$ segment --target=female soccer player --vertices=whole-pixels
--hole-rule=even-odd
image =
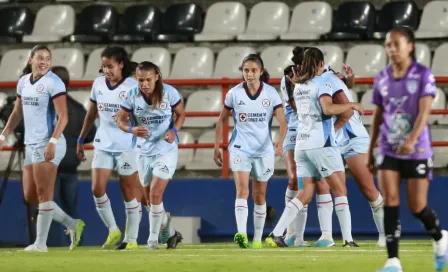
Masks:
[[[58,166],[65,155],[66,149],[66,141],[62,133],[68,122],[65,85],[60,78],[50,71],[51,65],[51,52],[47,47],[38,45],[31,50],[29,60],[17,85],[17,98],[14,109],[0,137],[0,150],[5,140],[5,137],[12,133],[22,119],[24,118],[26,151],[23,172],[23,183],[25,199],[29,204],[38,205],[39,211],[36,230],[37,234],[35,243],[27,247],[24,251],[47,252],[47,238],[52,219],[66,226],[71,237],[71,250],[78,246],[85,225],[82,220],[75,220],[62,211],[58,205],[53,201],[54,189]]]
[[[126,93],[136,85],[136,81],[130,77],[132,72],[127,52],[122,47],[114,46],[108,46],[101,54],[103,76],[96,78],[92,86],[90,106],[86,115],[83,128],[79,136],[77,150],[78,155],[81,160],[85,160],[83,141],[99,114],[99,124],[94,142],[95,151],[92,166],[92,190],[99,215],[109,230],[109,234],[103,248],[108,249],[114,248],[121,238],[121,232],[117,226],[111,207],[111,203],[106,193],[106,187],[113,170],[117,170],[124,199],[128,222],[128,242],[125,249],[133,249],[137,248],[136,240],[138,236],[140,203],[135,198],[134,191],[138,184],[136,157],[134,150],[135,139],[132,134],[125,133],[118,128],[115,122],[122,102],[126,99]]]
[[[429,184],[429,177],[432,165],[432,150],[428,122],[433,99],[436,94],[435,80],[431,70],[415,61],[415,37],[412,30],[404,28],[393,28],[386,36],[385,47],[391,64],[376,75],[372,102],[377,105],[371,130],[371,138],[368,153],[368,165],[373,172],[377,166],[380,186],[384,195],[384,222],[388,255],[388,260],[381,272],[394,272],[403,271],[398,256],[398,243],[401,228],[399,219],[400,189],[401,179],[406,179],[408,206],[415,217],[421,221],[428,233],[433,238],[434,258],[434,263],[436,270],[441,271],[445,267],[448,256],[448,233],[440,228],[439,221],[435,212],[427,206],[427,196]],[[374,165],[373,151],[379,137],[380,136],[378,156]]]
[[[318,48],[311,48],[306,51],[297,79],[293,95],[298,117],[298,127],[295,150],[295,158],[298,178],[302,178],[303,188],[287,205],[276,227],[266,240],[267,245],[272,246],[285,247],[287,246],[282,236],[283,232],[296,216],[311,200],[315,190],[315,182],[323,178],[327,181],[336,197],[346,198],[347,192],[345,181],[344,168],[341,156],[335,141],[335,134],[332,116],[341,114],[351,109],[363,111],[362,106],[358,103],[333,104],[333,90],[324,77],[321,76],[324,70],[324,59],[323,54]]]
[[[227,93],[224,105],[217,124],[214,157],[215,162],[218,166],[222,166],[222,159],[219,147],[223,131],[223,124],[233,110],[235,121],[235,126],[229,146],[231,167],[234,176],[236,187],[235,213],[238,231],[233,239],[242,248],[248,248],[247,227],[248,208],[247,201],[249,191],[249,179],[252,172],[254,178],[252,185],[252,191],[254,202],[254,222],[255,232],[253,240],[253,248],[262,248],[261,240],[266,216],[266,194],[267,182],[273,174],[275,157],[280,155],[287,130],[287,126],[280,96],[274,88],[266,83],[269,78],[269,74],[264,68],[263,60],[256,54],[251,54],[244,58],[241,68],[243,75],[244,81],[233,88]],[[273,144],[270,133],[272,119],[275,114],[280,124],[280,138],[278,142]]]
[[[147,200],[150,204],[150,235],[148,241],[148,249],[158,249],[158,238],[165,211],[163,203],[163,194],[168,183],[174,174],[178,158],[178,142],[177,133],[181,128],[185,119],[184,107],[180,96],[177,90],[169,85],[162,83],[162,76],[158,67],[151,62],[142,62],[137,66],[136,77],[139,85],[131,89],[122,104],[118,124],[121,130],[138,138],[137,146],[139,150],[138,169],[141,181],[144,187]],[[174,249],[183,237],[176,231],[172,234]],[[128,120],[130,115],[135,116],[136,126],[129,125]],[[175,123],[173,113],[177,114]]]

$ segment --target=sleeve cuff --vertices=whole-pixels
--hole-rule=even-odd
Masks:
[[[228,110],[233,110],[233,108],[228,106],[224,104],[224,107]]]
[[[274,106],[273,110],[275,111],[276,110],[279,108],[283,108],[283,105],[281,104],[277,104],[279,105]]]
[[[331,95],[327,93],[324,93],[320,95],[319,98],[320,99],[322,97],[327,96],[331,98],[332,96]]]
[[[19,94],[16,95],[18,96],[16,97],[21,98],[21,95]]]
[[[65,92],[61,92],[59,93],[58,93],[51,97],[52,101],[53,100],[58,97],[64,95],[68,94]]]
[[[97,102],[97,101],[91,98],[90,99],[91,102],[96,104]]]
[[[132,112],[132,109],[128,109],[128,108],[122,105],[121,104],[121,109],[122,109],[128,112]]]
[[[337,90],[337,91],[333,93],[333,97],[339,93],[344,91],[341,89],[339,90]]]
[[[178,100],[175,104],[171,105],[172,110],[173,109],[179,105],[182,101],[180,98],[179,101]]]

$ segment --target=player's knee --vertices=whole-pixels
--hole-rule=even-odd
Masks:
[[[92,185],[92,193],[94,197],[99,198],[105,195],[106,191],[104,190],[106,189],[100,186],[98,186]]]
[[[163,191],[155,189],[152,189],[150,193],[150,200],[151,204],[155,204],[156,205],[161,203],[162,201],[163,195]]]
[[[24,200],[27,204],[32,205],[33,205],[37,206],[39,203],[38,199],[37,194],[36,192],[26,191],[24,191]]]
[[[367,200],[371,202],[375,201],[378,197],[378,193],[379,193],[377,189],[373,187],[373,188],[366,187],[362,187],[361,190],[362,194],[366,197]]]
[[[265,202],[266,196],[265,192],[257,191],[253,191],[252,194],[253,199],[255,204],[259,205],[263,205]]]
[[[291,172],[293,173],[288,174],[288,187],[290,190],[294,190],[297,191],[298,189],[298,180],[297,175],[295,171]]]
[[[423,209],[427,206],[427,203],[420,202],[416,202],[408,201],[408,208],[409,210],[414,216],[420,214]]]
[[[247,199],[249,195],[249,189],[244,187],[237,187],[236,190],[236,197],[238,198]]]
[[[387,206],[399,206],[400,204],[400,199],[399,195],[391,194],[385,194],[387,195],[383,196],[384,201],[384,205]],[[410,204],[411,203],[408,203],[408,208]]]

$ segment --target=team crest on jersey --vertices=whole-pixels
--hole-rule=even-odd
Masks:
[[[237,164],[241,163],[241,157],[237,156],[235,157],[234,157],[233,161],[236,165]]]
[[[135,113],[137,114],[141,114],[143,110],[144,109],[139,106],[137,106]]]
[[[119,97],[120,99],[125,100],[127,99],[127,96],[125,91],[121,91],[123,92],[120,92]]]
[[[162,111],[163,110],[167,109],[167,103],[165,102],[161,102],[159,107]]]
[[[239,121],[242,122],[247,122],[247,113],[239,113]]]
[[[296,136],[291,136],[290,140],[292,143],[296,143]]]
[[[413,94],[417,91],[418,83],[416,80],[409,80],[406,84],[408,92],[411,94]]]
[[[36,88],[37,93],[38,92],[42,92],[44,89],[44,85],[43,84],[39,84]]]
[[[265,99],[262,101],[262,105],[265,107],[269,107],[270,105],[270,100],[269,99]]]

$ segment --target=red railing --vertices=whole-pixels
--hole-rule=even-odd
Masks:
[[[225,96],[231,86],[236,85],[241,82],[241,79],[232,79],[225,78],[221,79],[167,79],[163,81],[166,83],[175,86],[222,86],[222,101],[225,101]],[[226,179],[229,175],[229,153],[227,149],[228,145],[229,125],[227,121],[224,126],[223,133],[222,142],[220,146],[223,150],[223,159],[222,176]],[[186,117],[218,117],[221,112],[187,112]],[[179,148],[214,148],[214,143],[196,143],[194,144],[179,144]],[[75,88],[90,88],[93,82],[94,81],[70,81],[70,87]],[[0,82],[0,89],[15,89],[17,82]],[[373,84],[374,78],[357,78],[355,83],[359,85],[364,84]],[[440,115],[448,114],[448,109],[442,110],[432,110],[431,114]],[[448,83],[448,77],[436,77],[436,83]],[[440,141],[434,141],[432,146],[448,146],[448,142]],[[281,80],[282,79],[277,78],[275,79],[270,79],[269,84],[274,85],[279,85]],[[372,115],[374,111],[366,111],[364,115]],[[3,150],[12,150],[12,147],[4,147]],[[86,149],[92,149],[92,145],[86,145]]]

